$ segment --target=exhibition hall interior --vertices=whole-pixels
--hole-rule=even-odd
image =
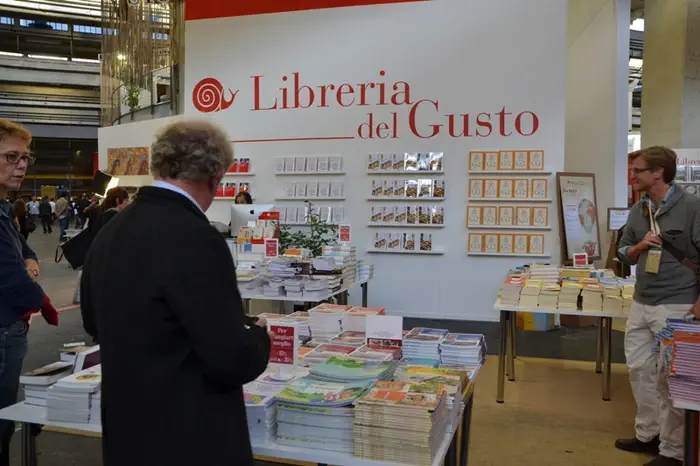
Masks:
[[[270,465],[411,466],[700,466],[700,211],[700,38],[700,0],[272,0],[253,2],[214,0],[0,0],[0,466]]]

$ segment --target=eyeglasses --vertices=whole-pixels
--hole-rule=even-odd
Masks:
[[[15,165],[21,161],[25,161],[29,167],[34,164],[37,159],[28,153],[8,152],[4,154],[8,164]]]
[[[653,170],[653,168],[651,168],[647,167],[649,168],[637,169],[635,168],[631,169],[632,176],[633,175],[637,175],[641,173]]]

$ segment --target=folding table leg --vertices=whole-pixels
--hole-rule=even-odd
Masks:
[[[368,307],[368,283],[364,283],[361,285],[362,293],[362,306],[364,307]]]
[[[28,423],[21,423],[21,462],[22,466],[37,466],[38,464],[36,445],[36,437],[32,433],[32,424]]]
[[[516,314],[512,312],[509,312],[510,316],[508,329],[509,333],[508,356],[508,381],[515,381],[515,369],[514,365],[515,355],[515,338],[516,318]]]
[[[468,466],[468,460],[469,448],[470,430],[472,413],[474,394],[473,392],[466,404],[461,427],[461,438],[460,442],[461,446],[460,466]]]
[[[602,371],[603,344],[603,324],[604,318],[597,318],[597,329],[596,352],[596,373],[600,374]]]
[[[506,352],[508,336],[508,319],[509,311],[500,310],[500,330],[499,353],[499,359],[497,389],[497,397],[496,401],[499,403],[504,403],[504,388],[505,382],[506,360]]]
[[[606,317],[602,319],[605,321],[604,354],[603,390],[603,401],[610,401],[610,390],[611,368],[611,351],[612,329],[612,318]]]

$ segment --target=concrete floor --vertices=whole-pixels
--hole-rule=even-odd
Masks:
[[[595,329],[589,328],[536,333],[517,332],[516,382],[507,382],[505,404],[495,403],[497,359],[491,355],[477,381],[470,453],[470,466],[583,466],[595,465],[637,466],[649,461],[647,457],[616,451],[613,446],[614,438],[632,435],[635,409],[624,365],[615,365],[612,380],[612,402],[601,401],[601,376],[594,373],[593,361],[595,354]],[[33,320],[29,338],[30,348],[25,363],[25,371],[55,361],[63,343],[88,339],[82,329],[79,309],[71,307],[76,275],[65,262],[54,264],[57,235],[46,236],[38,232],[30,236],[30,243],[41,259],[42,270],[41,283],[58,308],[63,308],[58,329],[46,325],[40,317]],[[98,466],[102,464],[99,439],[46,431],[39,436],[40,466]],[[418,325],[434,325],[454,330],[486,333],[490,354],[498,348],[498,325],[493,323],[418,320],[407,319],[406,328]],[[621,332],[615,332],[613,346],[613,361],[623,363]],[[15,435],[13,446],[13,464],[19,464],[19,435]]]

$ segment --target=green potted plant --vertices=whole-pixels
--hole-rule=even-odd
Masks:
[[[303,230],[292,231],[292,227],[288,225],[281,225],[279,239],[280,255],[286,250],[295,247],[308,249],[314,257],[321,255],[323,247],[337,242],[337,238],[338,226],[327,222],[319,218],[318,214],[314,213],[313,204],[307,201],[305,204],[308,213],[305,220],[305,225]]]
[[[134,85],[130,85],[125,88],[126,93],[123,98],[123,102],[129,107],[131,113],[138,109],[140,104],[140,97],[141,91],[140,87]]]

